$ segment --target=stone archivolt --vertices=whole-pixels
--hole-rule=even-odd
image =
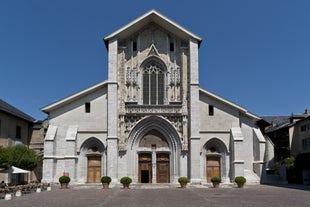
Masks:
[[[120,134],[119,151],[126,151],[126,145],[127,139],[132,129],[136,126],[138,122],[146,118],[154,115],[163,119],[170,123],[175,129],[179,136],[180,141],[182,144],[182,150],[188,150],[188,144],[187,137],[188,125],[187,120],[188,118],[186,114],[182,114],[182,110],[183,106],[181,105],[138,105],[135,104],[131,105],[126,105],[120,109],[123,109],[123,113],[120,114]]]

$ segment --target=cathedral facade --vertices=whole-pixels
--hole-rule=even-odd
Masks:
[[[190,178],[191,183],[208,183],[213,176],[220,176],[223,183],[229,183],[237,176],[244,175],[249,182],[260,183],[265,171],[267,153],[270,143],[262,134],[257,123],[261,119],[244,108],[199,87],[198,51],[202,39],[156,11],[152,10],[106,37],[104,41],[108,52],[108,80],[104,81],[41,109],[48,114],[49,124],[44,143],[43,182],[58,182],[58,178],[65,172],[69,174],[73,183],[99,183],[101,176],[106,175],[110,176],[114,182],[118,182],[121,177],[128,176],[132,178],[135,183],[176,183],[178,178],[182,176]]]

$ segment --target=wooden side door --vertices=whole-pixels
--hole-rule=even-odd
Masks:
[[[156,172],[157,183],[170,183],[170,163],[169,154],[157,154],[156,167],[157,165],[157,174]]]
[[[91,156],[93,157],[88,157],[88,165],[87,178],[87,182],[90,183],[100,183],[101,181],[101,157],[99,156]]]
[[[138,178],[139,176],[139,182],[142,183],[152,183],[152,156],[151,154],[143,153],[144,154],[139,154],[139,173]]]
[[[220,166],[220,157],[207,157],[206,165],[207,167],[207,182],[211,182],[211,178],[214,176],[216,176],[221,177]]]

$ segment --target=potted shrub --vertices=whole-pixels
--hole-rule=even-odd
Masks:
[[[103,176],[102,178],[101,176],[101,181],[104,189],[109,189],[109,185],[112,179],[110,178],[112,177],[107,176]]]
[[[238,188],[243,188],[245,183],[246,183],[246,178],[243,176],[237,176],[236,178],[235,176],[234,182],[236,182],[238,186]]]
[[[213,176],[215,177],[211,177],[211,181],[213,185],[214,188],[219,188],[220,182],[221,182],[221,178],[217,176]]]
[[[181,188],[186,188],[186,186],[189,181],[187,177],[180,177],[178,180],[179,184],[180,182]]]
[[[59,176],[59,181],[61,185],[61,189],[65,189],[68,188],[68,185],[70,181],[71,180],[69,176],[61,176],[60,178]]]
[[[132,181],[132,179],[131,178],[126,176],[127,177],[123,177],[120,179],[120,183],[124,184],[123,185],[124,190],[125,189],[129,189],[129,186]]]

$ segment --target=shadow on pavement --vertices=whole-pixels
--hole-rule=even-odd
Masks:
[[[295,189],[299,190],[310,191],[310,185],[294,184],[262,184],[264,185],[278,187],[284,188]]]

